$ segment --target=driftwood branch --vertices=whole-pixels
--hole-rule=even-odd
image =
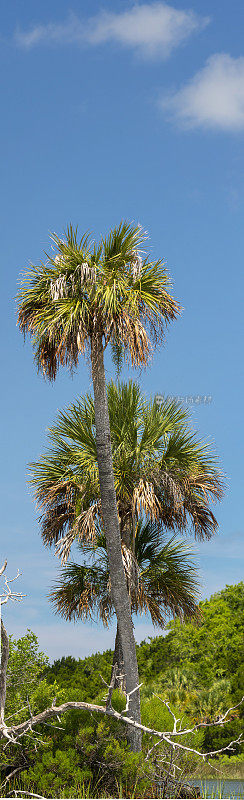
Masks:
[[[239,744],[242,740],[242,734],[223,748],[203,753],[178,741],[177,737],[192,733],[197,727],[188,728],[177,730],[174,722],[174,730],[160,731],[138,723],[121,713],[117,712],[112,706],[109,707],[97,705],[80,701],[69,701],[59,706],[51,706],[38,714],[19,724],[7,727],[5,722],[0,724],[0,738],[6,738],[12,742],[17,742],[19,738],[33,730],[33,727],[44,723],[47,719],[59,716],[70,710],[85,711],[106,715],[123,722],[127,725],[131,726],[158,738],[160,742],[165,742],[174,748],[193,753],[205,760],[218,754],[233,749],[233,746]],[[233,707],[225,712],[224,718],[225,720],[229,712],[239,707],[244,700],[244,696],[241,701]],[[210,723],[200,723],[198,727],[207,727]],[[146,758],[148,758],[153,748],[151,748]]]
[[[11,584],[19,578],[22,574],[18,569],[15,577],[11,579],[5,578],[4,584],[6,588],[4,590],[0,595],[0,604],[1,606],[5,604],[10,600],[14,601],[21,602],[26,595],[20,592],[16,592],[12,590]],[[3,573],[7,565],[7,560],[4,564],[0,571],[0,577]]]
[[[112,709],[112,694],[114,689],[118,668],[117,663],[115,663],[112,671],[112,675],[111,679],[110,684],[108,687],[108,692],[106,700],[106,709],[107,711],[111,709]]]

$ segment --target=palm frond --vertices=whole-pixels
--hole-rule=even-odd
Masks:
[[[223,493],[223,482],[211,444],[201,441],[189,426],[189,413],[178,403],[166,400],[158,407],[155,401],[147,401],[138,385],[131,381],[127,383],[109,384],[107,389],[113,457],[113,466],[121,529],[131,521],[134,514],[143,514],[149,519],[156,520],[168,530],[186,532],[192,529],[197,539],[210,537],[217,530],[217,522],[211,508],[211,503],[220,499]],[[90,396],[86,395],[57,416],[56,422],[49,430],[49,448],[39,461],[30,465],[31,483],[40,509],[43,540],[47,544],[57,543],[59,539],[68,536],[71,542],[71,531],[77,536],[82,534],[83,543],[90,535],[94,539],[97,516],[92,511],[89,517],[89,507],[98,502],[100,494],[96,447],[94,404]],[[79,525],[75,529],[75,522],[79,518]],[[89,531],[89,518],[93,524]]]
[[[116,369],[117,377],[118,378],[120,373],[122,369],[123,363],[124,353],[123,349],[122,344],[118,339],[118,338],[115,337],[111,339],[111,348],[112,360]]]
[[[86,619],[93,619],[92,613],[107,626],[114,612],[111,599],[108,590],[109,571],[102,568],[98,565],[93,566],[79,565],[73,563],[68,565],[64,571],[60,573],[59,579],[49,596],[56,612],[67,620]]]
[[[142,595],[138,594],[138,598],[141,609],[145,608],[145,602],[150,612],[153,624],[165,625],[165,620],[168,614],[182,618],[193,617],[200,617],[197,601],[199,601],[199,584],[196,567],[192,560],[193,552],[174,536],[168,542],[155,546],[154,557],[150,559],[148,566],[141,567],[140,576]],[[144,557],[149,553],[144,551]]]
[[[200,615],[197,603],[199,587],[196,567],[192,559],[194,555],[191,549],[174,537],[167,541],[158,527],[151,522],[144,526],[141,518],[137,527],[135,557],[126,545],[122,542],[122,558],[133,612],[140,613],[149,611],[153,624],[165,627],[167,616],[192,617],[198,619]],[[81,552],[94,560],[92,565],[79,565],[72,563],[66,566],[50,596],[57,612],[69,620],[92,618],[92,614],[96,614],[106,626],[111,618],[113,611],[111,592],[111,586],[104,534],[98,532],[97,541],[94,545],[87,543]]]

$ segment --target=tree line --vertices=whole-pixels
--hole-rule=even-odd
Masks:
[[[157,636],[136,646],[139,671],[142,723],[160,730],[169,727],[170,716],[161,699],[168,701],[175,714],[182,717],[184,725],[191,726],[202,721],[218,720],[228,706],[233,708],[241,699],[243,688],[243,625],[244,583],[226,588],[200,604],[201,620],[183,623],[177,620],[168,623],[165,636]],[[13,745],[1,755],[1,779],[3,784],[13,765],[20,770],[10,785],[48,796],[82,796],[89,785],[91,792],[109,793],[117,797],[118,789],[116,780],[123,785],[127,797],[133,792],[137,780],[138,796],[147,796],[147,792],[153,790],[152,775],[146,756],[150,738],[144,733],[142,754],[132,754],[126,735],[125,726],[113,719],[99,719],[86,712],[67,711],[60,721],[50,720],[50,726],[40,727],[36,739],[34,729],[20,746]],[[37,637],[30,631],[16,642],[11,636],[7,688],[6,718],[14,714],[17,723],[29,716],[27,698],[33,714],[52,703],[54,696],[57,705],[73,698],[100,704],[103,700],[105,688],[102,679],[109,682],[113,657],[112,649],[82,659],[62,657],[49,666],[47,657],[39,650]],[[238,737],[243,727],[243,708],[241,706],[230,713],[228,725],[205,727],[183,738],[185,743],[204,752],[219,749]],[[226,763],[244,765],[243,745],[210,760],[221,772]],[[190,751],[176,761],[176,766],[183,771],[182,779],[199,772],[199,759]],[[125,707],[125,697],[118,688],[113,695],[114,706],[120,711]],[[21,709],[16,717],[16,708]]]

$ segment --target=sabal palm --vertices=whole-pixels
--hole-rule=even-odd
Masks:
[[[192,552],[185,544],[174,536],[168,542],[159,531],[158,526],[151,522],[144,524],[141,519],[137,525],[136,546],[134,559],[130,550],[123,543],[122,552],[127,583],[133,613],[149,612],[154,625],[164,626],[166,617],[169,612],[182,618],[194,616],[198,610],[196,603],[198,592],[198,582],[196,576],[196,569],[191,560]],[[57,586],[50,596],[58,612],[68,620],[83,619],[101,619],[104,625],[108,625],[114,612],[111,594],[111,587],[105,537],[103,533],[98,532],[96,543],[78,545],[83,554],[91,563],[78,564],[69,563],[61,573]]]
[[[141,518],[137,524],[135,543],[135,556],[122,542],[122,553],[128,589],[131,601],[131,609],[134,614],[149,612],[153,624],[164,627],[167,616],[170,613],[181,618],[197,617],[199,613],[197,602],[199,586],[196,575],[196,568],[191,560],[192,551],[174,536],[167,542],[156,524],[152,522],[144,524]],[[70,562],[61,573],[56,586],[50,596],[57,612],[67,620],[90,619],[94,621],[94,617],[101,620],[106,627],[111,620],[114,612],[111,594],[111,587],[105,537],[102,532],[98,530],[96,544],[79,544],[83,556],[88,556],[90,563],[79,564]],[[119,634],[117,630],[113,663],[117,662],[119,676],[123,673],[123,657]],[[123,680],[118,676],[115,685],[125,688]]]
[[[171,613],[180,617],[191,617],[197,614],[198,581],[196,575],[196,568],[191,560],[192,550],[174,536],[167,542],[155,523],[144,523],[141,519],[137,525],[136,550],[134,558],[126,545],[122,545],[123,561],[133,613],[149,612],[154,625],[164,626],[167,614]],[[92,560],[90,564],[69,563],[61,573],[57,586],[50,596],[58,612],[68,620],[83,619],[93,619],[94,614],[107,626],[111,620],[114,612],[111,594],[111,587],[105,537],[103,533],[98,533],[95,545],[79,545],[83,555]]]
[[[189,668],[174,668],[173,670],[167,671],[161,682],[160,691],[161,694],[174,704],[180,706],[181,710],[184,710],[190,702],[192,703],[197,694],[197,682],[196,677]]]
[[[179,314],[179,307],[170,294],[168,277],[161,260],[153,262],[139,254],[145,238],[141,229],[126,223],[122,223],[96,246],[87,235],[78,240],[77,231],[70,226],[63,240],[55,234],[52,238],[54,253],[47,255],[47,263],[31,267],[24,279],[24,286],[18,294],[19,326],[23,333],[30,332],[37,366],[50,380],[54,379],[60,365],[68,365],[71,369],[77,366],[79,354],[88,351],[91,360],[95,410],[96,442],[102,509],[112,585],[112,591],[123,647],[128,692],[134,689],[138,681],[138,672],[132,622],[120,547],[120,535],[113,475],[109,422],[105,384],[104,351],[110,341],[115,348],[123,346],[123,352],[128,353],[132,364],[146,364],[152,347],[164,333],[165,325]],[[139,701],[139,690],[131,694],[131,711],[140,720]],[[140,736],[133,731],[132,735],[138,740],[136,747],[140,745]]]
[[[137,517],[141,514],[170,530],[187,531],[192,527],[196,538],[209,538],[217,529],[217,521],[210,507],[210,500],[220,499],[222,492],[221,476],[211,446],[199,440],[190,428],[188,412],[178,402],[165,400],[158,406],[156,401],[148,402],[137,384],[131,382],[115,385],[112,381],[107,388],[115,485],[122,540],[134,549],[135,541],[130,540]],[[99,479],[96,446],[94,402],[88,394],[63,413],[59,413],[57,422],[49,431],[50,448],[39,460],[31,465],[31,482],[35,489],[36,498],[42,510],[41,524],[43,540],[48,545],[56,544],[63,561],[67,559],[72,542],[76,538],[85,541],[97,540],[96,524],[102,521]]]
[[[192,707],[192,716],[196,722],[202,721],[209,722],[217,718],[224,713],[226,706],[231,704],[230,691],[231,685],[229,680],[225,678],[221,678],[221,679],[213,681],[210,687],[200,689],[193,698]],[[238,716],[238,710],[234,710],[232,713],[232,717]]]
[[[159,408],[156,402],[147,402],[136,383],[114,385],[113,381],[107,387],[115,481],[121,532],[124,566],[131,548],[131,565],[137,567],[132,555],[140,552],[143,542],[152,565],[155,556],[156,530],[159,542],[162,529],[185,531],[191,524],[197,538],[209,537],[216,529],[217,522],[209,506],[210,498],[220,498],[222,490],[221,478],[210,447],[199,440],[189,427],[189,415],[179,403],[165,400]],[[97,530],[101,536],[102,521],[94,423],[94,405],[91,397],[87,396],[58,416],[57,424],[49,430],[50,450],[37,462],[31,465],[32,479],[38,501],[42,509],[42,533],[45,544],[55,544],[63,561],[67,560],[72,542],[76,537],[83,547],[97,546]],[[88,611],[98,603],[104,611],[104,620],[112,608],[105,571],[98,565],[89,572],[83,568],[69,567],[64,582],[64,597],[69,598],[71,612],[78,607],[84,612],[86,600]],[[165,600],[166,583],[162,580],[159,593],[153,590],[150,610],[154,619],[161,625],[160,606]],[[155,527],[145,528],[146,533],[151,532],[151,545],[137,524],[137,518],[142,515],[155,523]],[[88,580],[90,574],[90,588],[84,589],[83,579]],[[180,607],[175,597],[174,611],[180,614]],[[121,649],[118,630],[116,637],[117,650]],[[72,601],[71,576],[73,582],[74,596]],[[80,589],[82,597],[79,604],[77,598]],[[169,587],[169,605],[172,594]],[[143,562],[145,554],[142,550],[141,557]],[[62,603],[58,606],[62,612]]]

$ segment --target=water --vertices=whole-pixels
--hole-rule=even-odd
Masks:
[[[212,779],[197,779],[188,782],[192,784],[200,787],[201,793],[201,797],[206,798],[213,798],[233,800],[240,800],[240,798],[244,799],[244,779],[229,779],[227,778],[220,781]]]

